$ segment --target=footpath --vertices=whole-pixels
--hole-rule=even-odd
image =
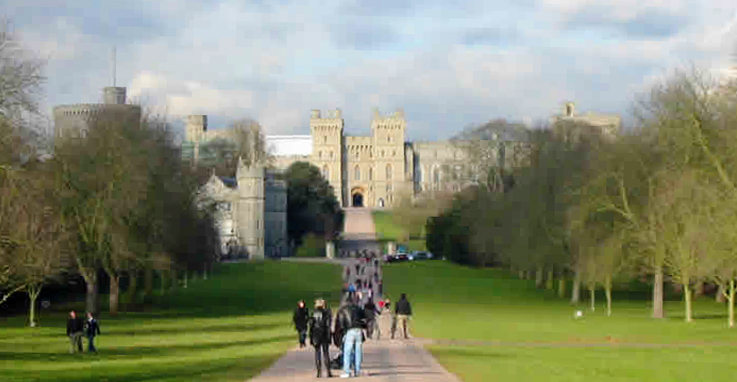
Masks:
[[[362,368],[367,375],[349,379],[383,382],[461,382],[458,378],[443,368],[422,345],[422,341],[411,338],[406,340],[398,336],[395,340],[390,339],[391,315],[385,311],[378,319],[381,331],[381,339],[367,339],[363,346],[363,357]],[[295,333],[295,347],[258,376],[249,381],[254,382],[299,381],[325,380],[316,378],[314,359],[314,349],[311,345],[301,349],[297,346]],[[354,250],[374,250],[379,247],[376,242],[373,221],[369,209],[347,209],[345,217],[346,221],[344,236],[348,247]],[[334,262],[344,267],[350,267],[355,270],[356,259],[339,259]],[[336,347],[330,346],[331,360],[340,352]],[[338,378],[342,371],[333,369],[333,378]],[[381,274],[381,270],[375,270],[371,268],[367,269],[367,275],[377,271]],[[351,281],[355,280],[355,272],[351,271]],[[399,296],[392,296],[392,305]],[[331,306],[334,314],[338,306]],[[312,306],[311,302],[307,301],[308,307]],[[342,288],[340,284],[335,288]]]

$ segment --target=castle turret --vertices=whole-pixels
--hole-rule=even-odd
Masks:
[[[236,174],[240,204],[239,202],[238,221],[244,223],[238,227],[239,237],[248,252],[250,259],[264,259],[264,252],[265,212],[265,196],[264,189],[266,169],[263,163],[257,162],[247,166],[239,156]]]

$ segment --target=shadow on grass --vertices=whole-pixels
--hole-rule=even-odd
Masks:
[[[452,346],[444,347],[438,347],[434,346],[429,349],[433,355],[437,357],[452,357],[475,358],[511,358],[510,355],[497,352],[491,352],[487,350],[480,350]]]
[[[253,376],[273,362],[278,357],[270,355],[262,356],[243,356],[228,358],[209,359],[198,362],[191,362],[187,363],[177,362],[132,368],[123,364],[116,367],[95,368],[92,364],[89,369],[81,370],[77,368],[66,370],[45,371],[25,370],[17,372],[13,375],[18,381],[35,381],[44,382],[48,381],[71,382],[97,382],[104,381],[127,382],[157,381],[164,380],[168,381],[229,380],[242,380]]]
[[[6,360],[29,361],[48,361],[68,363],[71,362],[88,362],[92,359],[104,360],[126,358],[130,357],[134,358],[172,355],[180,352],[216,350],[234,347],[260,345],[288,341],[295,338],[293,335],[281,335],[262,339],[222,342],[205,343],[188,345],[139,346],[132,346],[116,348],[106,348],[102,345],[98,344],[98,353],[92,354],[87,352],[83,355],[77,354],[58,354],[42,352],[4,352],[0,351],[0,359]]]

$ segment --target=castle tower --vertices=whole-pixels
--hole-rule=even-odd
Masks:
[[[343,185],[344,171],[342,164],[343,133],[344,123],[341,110],[337,109],[322,116],[320,110],[312,110],[311,114],[310,123],[311,134],[313,139],[313,147],[310,162],[319,168],[322,174],[333,188],[335,192],[336,197],[341,205],[345,205],[344,189]]]
[[[200,143],[206,140],[207,127],[207,115],[188,115],[185,121],[186,125],[185,130],[185,142],[192,146],[192,163],[195,164],[199,161],[199,153]]]
[[[104,104],[116,104],[120,105],[125,104],[126,100],[126,87],[104,87],[103,90],[103,100]]]
[[[262,163],[258,162],[254,163],[250,166],[246,166],[243,162],[241,158],[239,158],[236,174],[239,195],[236,214],[239,214],[236,220],[240,224],[235,229],[242,244],[247,250],[250,259],[254,260],[263,259],[265,254],[265,245],[264,241],[265,235],[265,194],[264,190],[266,173],[266,168]]]
[[[399,109],[391,115],[383,116],[379,113],[378,109],[374,109],[371,126],[376,173],[374,184],[378,207],[391,206],[397,194],[405,185],[405,155],[404,150],[406,123],[403,110]]]

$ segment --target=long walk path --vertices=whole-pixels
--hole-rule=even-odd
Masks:
[[[391,315],[387,311],[379,317],[381,332],[381,339],[366,340],[363,347],[364,354],[362,368],[368,375],[351,379],[382,382],[460,382],[458,378],[445,370],[419,342],[414,340],[390,340]],[[314,362],[314,352],[311,346],[301,349],[296,346],[290,351],[257,377],[250,382],[301,381],[317,380]],[[343,249],[347,248],[353,251],[378,251],[379,246],[375,241],[375,235],[373,221],[369,210],[361,209],[347,209]],[[355,265],[359,261],[354,259],[342,259],[335,262],[352,269],[350,281],[355,281]],[[332,359],[340,351],[332,345],[330,349]],[[381,275],[381,269],[375,270],[371,267],[367,267],[366,276],[376,271]],[[333,377],[336,378],[343,372],[332,369]],[[334,314],[338,307],[331,307]]]

